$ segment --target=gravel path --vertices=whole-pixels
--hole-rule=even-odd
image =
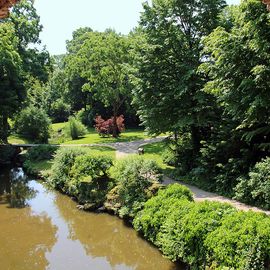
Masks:
[[[134,154],[137,153],[139,147],[143,146],[144,145],[153,143],[160,142],[165,138],[163,137],[156,137],[158,138],[153,138],[142,140],[129,142],[125,142],[111,143],[105,145],[110,147],[114,147],[112,148],[116,149],[116,158],[121,158],[126,156],[130,154]]]

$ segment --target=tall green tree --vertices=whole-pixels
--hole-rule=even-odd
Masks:
[[[78,111],[83,108],[86,108],[89,103],[91,98],[88,92],[82,92],[82,86],[88,81],[81,76],[81,67],[78,63],[79,59],[78,56],[78,52],[81,48],[83,46],[84,42],[88,37],[88,33],[93,32],[91,28],[87,27],[83,27],[85,28],[80,28],[74,31],[72,35],[72,40],[67,41],[67,55],[64,57],[63,62],[64,66],[62,75],[64,75],[66,79],[65,80],[66,83],[65,100],[68,104],[70,104],[73,111]]]
[[[239,134],[244,142],[248,143],[255,153],[258,150],[265,150],[269,151],[270,147],[270,86],[269,74],[270,70],[270,20],[269,13],[263,4],[258,0],[248,0],[241,3],[238,9],[234,11],[232,19],[233,26],[229,28],[223,27],[219,27],[205,39],[204,43],[205,47],[204,51],[208,56],[208,61],[202,65],[202,69],[210,76],[211,80],[206,84],[205,88],[206,92],[214,94],[217,98],[220,105],[234,123],[234,133]]]
[[[6,19],[14,25],[15,33],[19,40],[18,47],[19,53],[22,59],[23,63],[23,68],[25,72],[30,74],[42,82],[47,82],[49,74],[52,70],[52,66],[49,54],[44,47],[41,51],[34,47],[33,45],[39,44],[41,43],[39,35],[42,30],[42,26],[40,22],[40,19],[34,6],[34,0],[21,0],[18,4],[14,6],[10,15],[10,18]]]
[[[15,33],[15,29],[11,23],[0,23],[0,141],[7,143],[8,131],[8,118],[13,116],[14,114],[20,107],[25,94],[24,89],[22,82],[22,61],[18,52],[18,47],[19,41]]]
[[[191,142],[193,146],[194,152],[198,152],[200,147],[200,142],[204,136],[205,130],[209,129],[211,123],[215,118],[215,104],[213,96],[202,91],[206,78],[197,72],[200,65],[204,59],[201,55],[202,47],[201,39],[208,34],[218,25],[218,16],[221,10],[225,5],[225,1],[221,0],[153,0],[152,5],[148,4],[144,4],[144,11],[141,18],[140,25],[145,36],[146,41],[139,50],[141,55],[137,76],[139,78],[136,89],[134,102],[137,104],[139,113],[144,125],[148,128],[151,133],[156,133],[169,132],[178,133],[178,132],[191,134]]]
[[[92,93],[94,99],[101,101],[105,107],[112,107],[112,111],[114,127],[113,132],[114,137],[118,136],[116,120],[121,108],[130,95],[131,94],[132,86],[128,65],[130,62],[130,56],[129,52],[130,44],[128,38],[120,35],[108,29],[106,32],[102,33],[96,32],[88,33],[88,37],[84,42],[78,53],[79,63],[81,67],[81,76],[87,80],[83,87],[84,91]]]

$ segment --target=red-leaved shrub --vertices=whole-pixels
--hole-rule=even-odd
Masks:
[[[113,117],[107,120],[104,120],[100,115],[95,118],[95,128],[99,135],[103,137],[108,136],[113,134],[114,126],[114,124]],[[124,117],[125,116],[121,115],[117,117],[116,122],[116,131],[117,137],[125,128],[124,121]]]

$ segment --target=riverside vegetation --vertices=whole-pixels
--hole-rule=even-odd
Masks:
[[[243,0],[239,5],[227,6],[225,0],[153,0],[151,5],[145,1],[138,27],[126,36],[109,29],[99,32],[87,27],[76,29],[67,44],[67,54],[52,56],[45,49],[38,50],[39,37],[42,27],[33,0],[21,0],[11,11],[10,17],[0,22],[0,141],[5,147],[0,149],[0,163],[8,163],[16,158],[17,152],[7,144],[18,139],[38,143],[100,143],[136,140],[151,135],[168,134],[168,143],[148,146],[154,156],[157,149],[162,148],[164,162],[175,168],[174,173],[175,177],[208,190],[270,210],[270,79],[270,14],[261,0]],[[49,184],[74,198],[86,209],[106,209],[131,222],[137,230],[160,249],[169,258],[186,262],[194,269],[269,269],[269,218],[262,214],[240,212],[229,206],[215,203],[193,203],[189,191],[179,186],[164,187],[160,181],[160,170],[154,162],[135,158],[130,160],[114,161],[114,150],[104,147],[85,149],[54,149],[46,146],[42,149],[30,150],[26,157],[25,166],[28,171],[34,173],[42,171]],[[128,129],[142,126],[149,134],[142,131],[128,132],[120,135],[116,119],[124,114],[125,125]],[[99,134],[92,132],[96,118]]]
[[[51,162],[53,167],[45,174],[45,178],[49,185],[76,199],[83,209],[105,211],[119,216],[132,224],[134,228],[146,239],[159,248],[164,255],[174,261],[181,261],[187,263],[191,269],[259,269],[270,269],[270,218],[264,214],[252,212],[242,212],[229,205],[215,202],[194,202],[191,191],[187,188],[178,184],[170,185],[166,187],[161,183],[161,170],[155,161],[149,160],[142,157],[130,157],[116,161],[112,156],[103,154],[84,148],[62,148],[57,150]],[[38,152],[37,148],[32,148],[27,156],[28,163],[35,156],[34,152]],[[51,154],[52,148],[47,148],[48,155],[43,155],[46,160]]]

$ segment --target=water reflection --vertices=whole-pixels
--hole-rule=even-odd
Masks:
[[[46,258],[46,253],[50,252],[56,241],[56,227],[52,225],[51,219],[46,214],[40,215],[35,215],[32,211],[30,207],[25,207],[35,195],[36,193],[33,188],[28,186],[26,178],[24,176],[20,175],[21,171],[13,171],[10,173],[6,170],[1,169],[0,180],[0,190],[2,197],[0,208],[0,255],[1,269],[10,270],[37,270],[46,269],[49,263]],[[16,178],[17,172],[19,173],[20,177]],[[11,208],[11,206],[15,206],[15,208]]]
[[[34,198],[36,194],[36,191],[32,188],[28,186],[28,182],[27,178],[22,169],[23,168],[15,168],[10,171],[9,175],[10,176],[5,179],[3,179],[3,183],[0,184],[0,202],[2,203],[9,204],[9,207],[14,208],[23,208],[28,206],[28,201]]]
[[[55,201],[58,208],[69,227],[69,237],[74,241],[78,241],[83,245],[86,252],[89,256],[100,259],[103,258],[103,266],[101,263],[98,268],[89,268],[92,269],[119,269],[154,270],[158,269],[171,270],[184,269],[183,266],[177,265],[162,257],[159,251],[148,243],[139,237],[133,229],[124,225],[123,222],[116,217],[110,216],[106,214],[96,214],[84,212],[79,212],[74,206],[74,202],[63,200],[63,195],[58,194]]]
[[[4,173],[5,177],[0,173],[0,194],[10,195],[9,200],[0,204],[0,253],[1,269],[9,270],[72,270],[76,269],[85,270],[168,270],[184,269],[163,258],[157,249],[151,246],[145,241],[137,236],[134,230],[123,225],[122,221],[115,217],[103,214],[98,215],[77,210],[75,203],[66,196],[46,189],[43,185],[35,181],[27,181],[22,171],[19,169]],[[10,208],[14,200],[17,204],[16,208]]]

